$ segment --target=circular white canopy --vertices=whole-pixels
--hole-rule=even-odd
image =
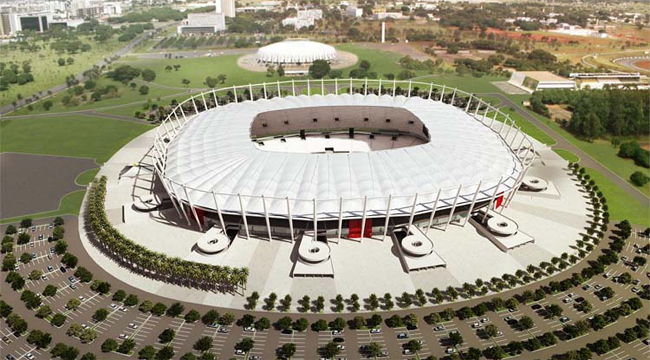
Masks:
[[[344,217],[358,218],[365,208],[369,217],[385,214],[390,199],[391,215],[409,214],[415,205],[415,212],[430,212],[440,189],[439,210],[452,207],[458,193],[457,205],[469,204],[476,195],[477,201],[489,200],[495,192],[495,188],[502,178],[499,192],[512,191],[523,168],[521,162],[497,133],[477,119],[454,106],[417,97],[364,95],[306,95],[233,103],[205,111],[192,118],[169,143],[163,177],[170,192],[181,201],[208,209],[216,209],[216,204],[224,213],[241,214],[242,207],[247,214],[264,214],[265,210],[273,217],[287,217],[289,205],[294,218],[311,218],[314,211],[320,219],[337,218],[341,210]],[[355,106],[404,108],[418,118],[430,133],[430,141],[424,144],[403,148],[366,152],[309,154],[305,153],[264,151],[251,140],[251,126],[256,116],[271,111],[303,108],[328,109],[339,107],[350,109]]]
[[[259,62],[289,64],[301,63],[305,64],[314,62],[316,60],[322,60],[331,61],[337,59],[337,53],[335,48],[329,45],[324,44],[307,40],[287,40],[280,42],[265,46],[259,49],[257,53],[257,59]]]

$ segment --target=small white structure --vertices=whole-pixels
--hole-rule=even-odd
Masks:
[[[496,211],[492,211],[487,209],[480,209],[477,214],[469,220],[474,225],[478,232],[487,238],[498,248],[503,252],[507,252],[516,248],[529,244],[534,243],[535,239],[529,235],[519,230],[518,224],[513,220]]]
[[[259,49],[256,56],[258,62],[277,64],[304,64],[311,63],[318,60],[334,61],[337,57],[337,53],[335,48],[329,45],[324,44],[303,39],[296,39],[294,40],[288,40],[268,45]]]
[[[352,6],[348,6],[346,9],[346,16],[356,18],[364,16],[363,15],[363,9]]]
[[[324,241],[320,241],[314,236],[314,232],[305,232],[299,242],[298,247],[298,256],[295,261],[292,273],[292,277],[334,277],[334,270],[330,256],[331,252],[330,246]]]
[[[434,250],[434,245],[431,239],[425,235],[418,226],[411,226],[410,229],[399,229],[392,233],[392,238],[401,260],[404,269],[408,274],[412,271],[430,269],[441,267],[446,267],[446,263]]]
[[[306,10],[298,10],[296,17],[292,17],[286,18],[282,20],[282,26],[293,26],[296,30],[307,27],[314,26],[316,20],[322,19],[322,10],[318,9],[310,9]]]
[[[633,87],[644,89],[648,89],[648,81],[647,77],[643,78],[640,73],[624,73],[616,72],[614,73],[571,73],[570,78],[575,79],[577,88],[582,89],[588,88],[593,89],[603,89],[605,86],[622,88]],[[619,60],[626,60],[626,58],[622,58],[614,60],[615,64]],[[648,58],[639,58],[643,60]]]
[[[197,247],[202,253],[210,255],[219,253],[225,250],[229,247],[230,243],[230,239],[224,231],[216,227],[213,227],[204,234],[197,241]]]
[[[576,84],[574,80],[569,79],[559,76],[547,71],[516,71],[512,73],[508,83],[521,89],[531,93],[538,90],[549,89],[575,89]]]

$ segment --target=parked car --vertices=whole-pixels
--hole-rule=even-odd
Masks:
[[[377,334],[381,333],[381,328],[372,328],[374,329],[370,329],[370,333],[373,334]]]
[[[398,333],[397,336],[398,339],[406,339],[410,337],[408,333],[404,332],[400,332],[402,333]]]

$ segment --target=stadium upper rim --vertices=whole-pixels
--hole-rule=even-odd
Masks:
[[[510,198],[521,183],[523,175],[535,156],[532,142],[506,114],[468,93],[431,83],[372,80],[316,80],[291,81],[240,86],[219,89],[193,96],[177,106],[156,131],[153,153],[156,171],[171,198],[192,208],[234,215],[260,216],[283,218],[328,220],[342,218],[401,216],[442,210],[492,200],[498,194]],[[431,142],[406,149],[384,150],[361,154],[302,154],[268,153],[256,148],[251,141],[249,129],[255,116],[268,111],[323,106],[336,107],[351,105],[400,107],[409,110],[432,130]],[[325,160],[326,165],[314,165],[318,158],[330,159],[339,156],[337,163]],[[452,150],[463,159],[457,162],[446,155]],[[392,157],[385,171],[375,170],[378,164],[384,165]],[[442,142],[446,145],[444,154],[434,147]],[[399,95],[399,84],[403,85],[407,96]],[[305,166],[284,167],[279,163]],[[437,111],[442,116],[432,116],[431,110]],[[369,87],[375,85],[374,93],[368,93]],[[297,184],[295,178],[309,179]],[[351,171],[354,176],[338,176]],[[319,180],[318,172],[328,174]]]

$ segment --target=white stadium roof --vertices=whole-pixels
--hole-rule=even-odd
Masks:
[[[430,211],[440,189],[439,210],[451,207],[462,184],[458,205],[471,202],[481,181],[477,201],[491,198],[501,177],[500,192],[511,190],[523,168],[521,162],[497,133],[458,107],[417,97],[338,94],[307,96],[303,95],[232,103],[205,111],[190,119],[169,143],[163,177],[174,196],[192,205],[215,210],[215,200],[223,213],[240,214],[242,206],[247,213],[263,214],[265,207],[271,217],[288,217],[287,198],[294,218],[311,218],[317,202],[317,217],[321,219],[338,218],[340,199],[343,199],[343,217],[359,217],[364,208],[363,199],[367,196],[367,217],[380,216],[386,213],[389,195],[391,195],[391,216],[410,214],[417,193],[416,212]],[[429,129],[430,141],[425,144],[395,149],[347,153],[321,153],[315,154],[266,151],[251,140],[251,124],[258,114],[275,110],[317,107],[341,107],[345,106],[374,106],[403,108],[415,115]]]
[[[258,61],[268,63],[311,63],[316,60],[322,60],[331,61],[337,59],[337,53],[335,48],[329,45],[324,44],[307,40],[287,40],[280,42],[271,44],[258,49],[256,57]]]

